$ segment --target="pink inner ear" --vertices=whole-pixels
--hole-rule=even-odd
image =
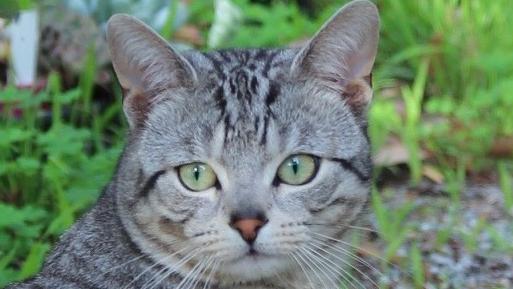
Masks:
[[[343,86],[342,95],[347,104],[349,104],[352,108],[357,109],[362,109],[366,107],[371,100],[372,96],[372,90],[370,82],[371,74],[361,79],[353,80],[347,83]]]
[[[143,125],[150,110],[151,103],[149,102],[147,98],[142,91],[131,91],[123,89],[123,106],[124,110],[127,115],[131,127],[140,127]]]

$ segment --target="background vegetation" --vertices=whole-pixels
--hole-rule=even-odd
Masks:
[[[354,243],[355,265],[354,275],[366,280],[361,288],[513,288],[513,270],[513,115],[513,19],[513,7],[509,0],[450,0],[412,1],[376,0],[382,19],[381,41],[374,77],[375,97],[370,113],[370,133],[373,143],[376,184],[372,197],[373,216],[368,229],[355,236]],[[123,144],[126,128],[120,106],[121,96],[116,83],[108,76],[106,81],[99,78],[111,73],[109,66],[98,62],[96,43],[81,43],[86,49],[72,78],[59,69],[49,69],[41,74],[46,84],[37,91],[17,88],[7,81],[0,89],[0,287],[14,280],[22,280],[38,272],[45,255],[59,236],[93,203],[110,177]],[[238,10],[230,15],[235,23],[228,32],[212,29],[216,19],[212,1],[191,1],[187,4],[188,20],[180,25],[172,25],[177,17],[178,5],[170,3],[168,16],[160,30],[169,40],[202,49],[230,47],[263,47],[288,45],[305,41],[345,1],[329,0],[316,1],[244,0],[233,1]],[[481,271],[472,277],[468,274],[476,263]],[[104,16],[92,13],[100,28]],[[458,265],[465,267],[459,273],[454,267]],[[42,12],[54,9],[41,5]]]

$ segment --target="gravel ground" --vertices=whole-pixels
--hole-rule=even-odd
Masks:
[[[362,272],[368,275],[383,288],[420,288],[414,286],[413,275],[411,268],[410,246],[415,241],[422,253],[425,281],[423,288],[452,289],[500,289],[513,288],[513,217],[505,211],[502,202],[502,193],[496,184],[468,184],[462,193],[459,208],[451,201],[441,185],[424,183],[420,188],[412,189],[405,185],[391,184],[385,185],[381,191],[394,192],[385,198],[386,205],[392,210],[408,201],[414,203],[414,208],[405,221],[404,225],[412,225],[407,238],[388,265],[372,255],[382,256],[386,244],[373,232],[366,234],[366,239],[361,245],[360,256],[375,267],[380,269],[381,273],[362,265],[358,266]],[[372,282],[364,282],[365,288],[377,288]],[[371,215],[371,228],[377,230],[376,222]],[[441,237],[444,231],[448,232],[446,239]]]

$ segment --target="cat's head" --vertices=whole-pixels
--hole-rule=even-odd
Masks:
[[[346,6],[331,18],[303,49],[266,49],[217,51],[206,53],[191,51],[179,53],[142,23],[129,16],[121,15],[113,16],[108,25],[108,38],[113,64],[124,93],[123,107],[130,125],[130,138],[120,176],[125,186],[117,195],[121,213],[128,231],[141,249],[162,264],[175,267],[178,272],[189,272],[193,266],[205,278],[215,266],[215,275],[236,282],[264,279],[301,268],[299,264],[324,255],[322,247],[330,238],[341,239],[360,214],[368,198],[371,172],[369,140],[366,135],[366,110],[372,96],[370,77],[377,49],[379,22],[376,6],[367,1],[356,1]]]

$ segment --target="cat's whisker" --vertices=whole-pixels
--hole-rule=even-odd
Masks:
[[[326,265],[326,263],[318,258],[318,257],[311,253],[312,250],[306,247],[302,249],[303,252],[308,255],[312,260],[313,258],[312,263],[326,278],[328,280],[335,286],[331,288],[336,288],[338,287],[336,283],[334,281],[334,277],[335,277],[339,274],[330,267]],[[335,276],[330,276],[331,275],[326,272],[329,271],[332,273],[335,273]],[[330,287],[327,287],[325,283],[324,286],[328,288]]]
[[[390,263],[390,262],[383,258],[371,252],[360,247],[354,245],[348,242],[342,240],[336,239],[332,237],[322,234],[316,232],[312,232],[312,234],[314,234],[325,239],[331,240],[331,241],[339,243],[347,246],[354,249],[362,252],[373,257],[390,265],[394,265]]]
[[[334,266],[341,271],[337,271],[330,267],[331,266],[326,266],[329,268],[338,275],[346,282],[354,288],[355,288],[355,286],[346,276],[347,274],[350,278],[351,277],[350,273],[349,273],[338,265],[331,262],[333,267]],[[310,248],[307,249],[312,252],[309,253],[316,255],[316,257],[320,255],[323,259],[327,259],[314,250]],[[347,284],[345,287],[347,288]],[[324,263],[326,262],[325,260]]]
[[[328,243],[320,239],[315,238],[311,240],[314,241],[318,243],[321,247],[319,249],[326,251],[322,249],[322,246],[326,246],[335,250],[351,258],[370,269],[374,272],[378,274],[382,277],[384,277],[384,274],[379,270],[371,264],[362,258],[356,255],[350,251],[344,248],[331,244]],[[361,274],[359,269],[353,266],[353,268],[359,272]],[[378,288],[380,286],[374,285]]]
[[[302,263],[296,256],[297,253],[293,252],[289,254],[298,265],[305,276],[310,285],[310,288],[312,289],[316,289],[316,288],[313,283],[308,273],[305,269]]]
[[[179,250],[168,256],[163,257],[162,259],[150,266],[144,270],[139,274],[130,282],[124,287],[122,288],[124,289],[129,288],[130,284],[131,285],[145,274],[151,270],[156,266],[157,266],[168,259],[172,258],[174,256],[183,252],[184,251],[189,249],[187,246]],[[151,280],[154,278],[150,279]]]
[[[213,268],[217,261],[217,255],[212,255],[211,262],[205,266],[205,269],[203,273],[202,273],[204,285],[206,284],[207,280],[212,272],[213,270]],[[209,272],[210,270],[210,274]]]
[[[214,275],[217,270],[217,268],[221,262],[220,260],[216,260],[212,267],[212,268],[208,276],[202,289],[210,289],[211,285],[211,279]]]
[[[200,250],[199,248],[195,248],[189,252],[181,259],[175,264],[171,267],[164,267],[163,269],[156,273],[156,276],[155,276],[148,281],[147,284],[143,285],[142,289],[152,289],[156,287],[160,283],[167,278],[177,270],[193,258],[198,254]]]
[[[191,281],[189,286],[185,289],[195,289],[198,283],[200,282],[201,278],[204,274],[212,262],[214,258],[212,255],[206,259],[200,267],[195,275],[189,279],[193,280]]]
[[[158,261],[149,266],[135,277],[126,285],[121,289],[125,289],[130,288],[130,286],[145,274],[147,273],[155,267],[157,266],[168,259],[172,257],[173,256],[168,256],[164,257]]]
[[[328,289],[328,288],[322,277],[320,276],[318,271],[313,267],[312,263],[315,263],[307,257],[304,252],[305,249],[304,248],[300,248],[297,255],[300,259],[302,259],[306,267],[312,271],[317,279],[318,279],[323,286],[324,288]]]
[[[383,262],[389,266],[390,266],[411,277],[411,274],[407,272],[403,272],[401,268],[387,260],[382,257],[381,257],[376,254],[347,242],[322,234],[314,232],[310,232],[313,234],[323,238],[346,246],[362,252]],[[342,250],[346,250],[346,252],[350,252],[343,248],[342,247],[336,246],[336,248],[338,248]],[[352,253],[350,254],[352,254],[357,257],[357,256]],[[360,258],[362,261],[364,260]]]
[[[358,226],[345,224],[335,223],[304,223],[305,226],[323,226],[327,227],[346,228],[353,229],[363,231],[375,233],[379,234],[379,232],[378,231],[371,228]]]
[[[139,260],[144,257],[145,257],[145,255],[141,255],[127,261],[122,263],[122,264],[115,266],[106,271],[100,274],[103,275],[104,275],[114,271],[127,265],[134,262]]]
[[[184,286],[189,284],[195,277],[196,274],[197,276],[197,270],[201,268],[201,267],[205,261],[206,260],[202,259],[194,265],[181,281],[176,287],[175,289],[180,289]]]
[[[330,252],[321,247],[324,243],[320,243],[321,246],[314,244],[310,243],[310,246],[316,248],[314,249],[319,250],[335,258],[343,263],[347,266],[355,270],[360,274],[366,277],[376,288],[380,288],[379,287],[368,275],[364,273],[345,259]],[[365,286],[356,278],[350,273],[348,272],[341,266],[333,262],[333,261],[314,250],[314,252],[335,266],[340,270],[341,270],[348,276],[352,279],[356,281],[361,287],[365,289]]]
[[[143,254],[140,255],[127,261],[122,263],[122,264],[115,266],[106,271],[100,274],[103,275],[108,274],[129,264],[139,260],[147,256]],[[183,241],[178,241],[178,240],[174,242],[169,243],[172,244],[176,244],[183,243]],[[149,239],[158,239],[155,237],[153,237]]]

